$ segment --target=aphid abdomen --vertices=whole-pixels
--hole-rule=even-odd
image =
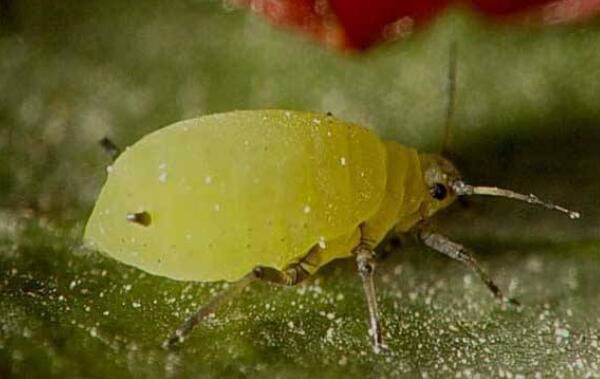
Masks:
[[[387,176],[385,195],[376,213],[367,220],[363,227],[363,238],[375,247],[396,224],[405,222],[405,218],[416,211],[421,200],[422,184],[418,153],[414,149],[403,146],[395,142],[386,141],[387,162],[386,166]]]
[[[320,114],[280,111],[245,111],[207,116],[178,123],[148,135],[125,151],[115,162],[86,227],[84,239],[87,244],[123,262],[156,274],[183,280],[237,280],[258,265],[280,269],[306,255],[310,248],[322,240],[331,240],[349,233],[376,211],[383,197],[385,182],[385,154],[382,142],[367,129]],[[127,214],[147,212],[151,221],[148,226],[128,221]]]

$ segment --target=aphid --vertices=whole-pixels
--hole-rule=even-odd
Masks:
[[[506,298],[467,249],[429,228],[426,221],[460,196],[483,195],[506,197],[539,205],[565,213],[572,219],[580,218],[580,214],[541,200],[533,195],[524,195],[502,188],[466,185],[455,166],[440,155],[423,153],[392,141],[383,141],[367,129],[326,114],[278,110],[256,110],[217,114],[179,122],[147,135],[120,155],[113,164],[85,229],[84,242],[88,247],[103,252],[120,261],[157,275],[188,281],[228,281],[234,284],[195,312],[164,343],[168,348],[182,341],[193,327],[252,282],[261,280],[283,285],[295,285],[334,259],[354,257],[363,285],[369,316],[369,329],[375,353],[383,347],[373,278],[375,248],[387,234],[415,231],[425,245],[466,265],[473,270],[497,298],[517,304],[514,300]],[[449,124],[454,96],[455,49],[451,49],[450,82],[445,142],[449,140]],[[106,138],[102,144],[114,158],[121,151]]]
[[[416,229],[421,240],[428,246],[469,266],[486,284],[496,297],[504,299],[502,293],[464,247],[427,228],[424,222],[459,196],[484,195],[509,197],[563,212],[574,220],[580,214],[540,200],[533,195],[523,195],[504,189],[468,185],[461,178],[458,171],[449,161],[438,155],[421,153],[392,141],[382,141],[368,129],[324,114],[275,110],[260,110],[217,114],[180,122],[147,135],[120,155],[113,164],[85,230],[84,243],[121,261],[151,273],[178,280],[199,281],[228,281],[236,283],[188,319],[166,343],[171,346],[181,340],[199,321],[248,284],[257,279],[285,285],[297,284],[333,259],[355,257],[368,304],[370,330],[375,351],[382,346],[373,279],[373,250],[390,231],[401,233]]]

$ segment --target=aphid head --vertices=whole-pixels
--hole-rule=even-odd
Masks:
[[[581,216],[579,212],[569,210],[561,206],[548,202],[542,200],[533,194],[526,195],[509,190],[496,187],[480,186],[473,186],[465,183],[462,179],[457,169],[446,159],[438,155],[432,154],[421,154],[420,157],[424,182],[429,190],[429,197],[423,201],[421,208],[422,216],[429,217],[439,210],[444,208],[449,205],[459,196],[483,195],[509,198],[526,202],[530,204],[538,205],[567,214],[572,219],[577,219]]]
[[[457,195],[453,188],[453,184],[461,180],[459,172],[451,162],[439,155],[435,154],[420,154],[420,159],[423,179],[429,194],[423,201],[421,207],[422,216],[429,217],[439,210],[445,208],[455,200]]]
[[[579,212],[569,210],[563,207],[541,200],[533,194],[525,195],[509,190],[496,187],[478,186],[469,185],[462,180],[460,174],[451,162],[439,155],[433,154],[420,154],[420,159],[423,179],[430,194],[422,200],[420,211],[423,218],[431,217],[435,212],[448,206],[459,196],[482,195],[504,197],[522,201],[532,204],[538,205],[567,214],[571,220],[577,219],[581,216]],[[448,73],[448,101],[446,114],[445,133],[442,151],[447,151],[449,145],[451,120],[454,109],[456,85],[456,48],[456,43],[452,43],[450,50],[450,61]]]

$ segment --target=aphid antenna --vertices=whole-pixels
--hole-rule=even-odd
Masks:
[[[458,196],[483,195],[509,198],[526,202],[530,204],[543,206],[548,209],[555,210],[568,215],[571,220],[579,219],[581,216],[580,212],[570,210],[563,207],[540,199],[534,194],[525,195],[511,190],[496,187],[482,186],[475,186],[469,185],[460,180],[459,180],[452,183],[452,188]]]
[[[441,149],[441,154],[447,157],[451,155],[450,147],[451,145],[452,135],[451,131],[453,115],[455,110],[456,88],[457,65],[458,45],[456,41],[452,41],[449,48],[449,57],[446,88],[447,94],[447,98],[446,111],[444,125],[444,132]]]

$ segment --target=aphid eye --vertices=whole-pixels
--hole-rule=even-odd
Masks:
[[[432,197],[438,200],[442,200],[447,196],[448,192],[448,191],[445,185],[438,183],[435,183],[432,188],[431,186],[430,192]]]

